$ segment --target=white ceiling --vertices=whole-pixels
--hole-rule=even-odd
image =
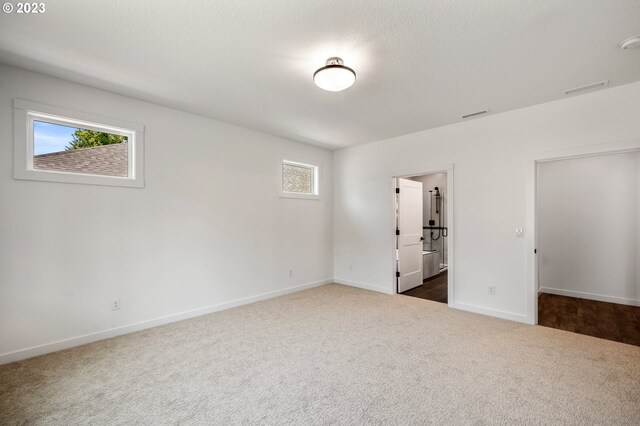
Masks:
[[[192,0],[188,2],[173,0],[47,0],[44,15],[0,14],[0,61],[281,136],[334,148],[350,146],[458,122],[461,115],[487,108],[496,113],[562,98],[565,90],[606,79],[614,86],[640,80],[640,49],[624,51],[616,46],[621,40],[640,33],[640,0],[439,0],[360,0],[268,0]],[[331,56],[339,56],[359,74],[355,85],[342,93],[329,93],[316,88],[311,75]]]

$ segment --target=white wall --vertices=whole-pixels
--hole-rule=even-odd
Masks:
[[[183,316],[196,315],[238,300],[332,279],[332,155],[329,151],[11,67],[0,65],[0,355],[1,362],[183,317],[171,315],[209,307]],[[137,189],[13,180],[12,159],[14,97],[145,124],[145,189]],[[322,162],[322,201],[278,198],[278,172],[280,156]],[[169,316],[169,318],[24,352],[13,352]],[[115,297],[121,297],[122,310],[111,312],[109,302]],[[294,269],[293,277],[288,276],[288,269]]]
[[[389,292],[393,291],[393,273],[392,250],[393,244],[391,175],[418,175],[430,170],[442,170],[445,165],[454,164],[455,221],[449,225],[455,230],[454,303],[457,307],[526,322],[534,320],[526,301],[528,296],[526,239],[515,238],[514,228],[524,227],[526,220],[529,165],[536,153],[640,138],[640,82],[473,120],[338,151],[334,155],[334,274],[338,281]],[[488,295],[488,285],[496,285],[496,296]]]
[[[640,154],[635,152],[598,156],[540,163],[538,169],[538,185],[537,190],[538,212],[539,286],[543,292],[621,303],[638,305],[640,292],[637,258],[638,220],[638,199]]]

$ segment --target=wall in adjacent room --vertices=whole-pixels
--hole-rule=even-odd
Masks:
[[[432,217],[435,221],[436,226],[443,227],[447,227],[447,214],[446,210],[447,190],[447,177],[446,173],[435,173],[410,178],[411,180],[420,181],[423,185],[423,226],[429,226],[429,221]],[[445,264],[447,263],[447,237],[442,237],[442,231],[438,230],[424,230],[424,236],[425,240],[423,246],[424,250],[436,250],[442,253],[441,261]],[[441,194],[441,213],[439,216],[436,212],[435,192],[434,187],[438,187]],[[437,218],[441,217],[441,222]],[[433,233],[433,238],[430,237]]]
[[[611,302],[638,305],[640,297],[637,242],[639,213],[637,209],[638,199],[640,154],[635,152],[597,156],[539,163],[538,169],[538,221],[539,287],[544,292]]]
[[[455,231],[452,257],[455,293],[451,296],[456,307],[524,322],[534,322],[534,314],[528,301],[533,290],[528,282],[528,266],[532,256],[527,249],[530,229],[525,229],[525,238],[515,238],[515,228],[526,228],[530,186],[530,169],[537,154],[562,150],[579,150],[585,147],[640,139],[640,83],[633,83],[540,105],[470,120],[451,125],[337,151],[334,155],[334,272],[337,281],[365,288],[388,292],[394,292],[392,177],[418,175],[433,170],[442,170],[453,163],[453,185],[454,221],[448,225]],[[496,295],[489,295],[488,286],[496,286]]]
[[[332,234],[332,155],[330,151],[0,64],[0,268],[0,363],[206,312],[330,281],[333,275]],[[145,128],[145,189],[13,180],[13,98],[22,99],[143,124]],[[279,161],[284,157],[322,164],[322,200],[278,198]],[[122,309],[111,312],[111,299],[120,297]]]

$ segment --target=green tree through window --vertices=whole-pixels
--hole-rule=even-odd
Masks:
[[[84,129],[76,129],[72,136],[73,140],[64,148],[68,151],[72,150],[96,147],[106,145],[123,143],[127,143],[127,136],[116,135],[108,133]]]

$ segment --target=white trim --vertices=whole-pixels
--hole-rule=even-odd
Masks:
[[[537,233],[537,199],[536,194],[537,188],[536,184],[537,178],[537,163],[533,158],[526,168],[526,205],[525,228],[526,271],[527,277],[525,293],[526,309],[526,323],[534,325],[538,323],[538,257],[536,253],[538,244]]]
[[[388,288],[363,283],[349,280],[341,278],[335,278],[334,281],[335,283],[358,288],[372,291],[387,294],[395,294],[395,292],[391,292]]]
[[[144,188],[144,125],[126,121],[18,99],[14,99],[14,179],[54,182]],[[128,177],[107,176],[49,170],[33,169],[33,121],[40,121],[56,124],[69,125],[121,135],[128,137]]]
[[[599,301],[633,306],[640,306],[640,300],[636,299],[624,298],[577,291],[545,287],[540,287],[540,293],[554,294],[557,295]]]
[[[70,348],[106,339],[155,327],[228,309],[252,303],[327,284],[334,283],[333,279],[326,279],[283,289],[203,307],[175,314],[168,315],[149,320],[134,323],[97,332],[87,334],[32,347],[7,353],[0,354],[0,365]]]
[[[464,303],[457,302],[453,307],[457,309],[469,312],[486,315],[499,318],[528,324],[526,315],[509,312],[500,310],[482,307],[475,305]]]
[[[312,161],[303,161],[299,159],[291,159],[292,156],[284,156],[280,158],[278,174],[279,178],[278,183],[278,193],[280,198],[292,198],[316,200],[321,200],[321,172],[322,164],[318,164]],[[283,180],[283,165],[287,164],[304,167],[312,170],[312,177],[313,193],[311,194],[287,192],[283,190],[282,184]],[[293,158],[298,158],[294,156]]]
[[[392,235],[392,269],[393,273],[391,281],[391,294],[397,294],[396,281],[396,273],[397,269],[396,256],[396,238],[395,231],[396,227],[395,220],[395,199],[396,195],[395,191],[397,178],[402,178],[443,173],[447,173],[447,223],[449,228],[447,239],[447,254],[448,260],[447,264],[448,278],[448,305],[451,309],[456,307],[455,278],[455,220],[454,197],[454,164],[446,164],[436,165],[428,167],[407,169],[398,171],[391,176],[392,185],[390,189],[391,209],[391,224],[389,228]]]
[[[618,154],[640,150],[640,139],[629,140],[593,145],[568,148],[531,154],[526,161],[526,227],[527,231],[525,236],[527,255],[526,322],[530,324],[538,324],[538,300],[537,296],[539,288],[538,275],[538,257],[534,252],[538,245],[537,183],[537,164],[543,162],[579,158],[594,156]]]

